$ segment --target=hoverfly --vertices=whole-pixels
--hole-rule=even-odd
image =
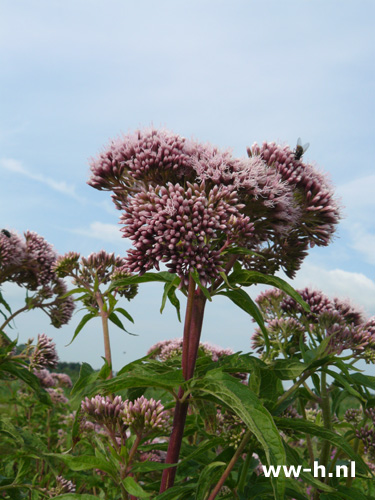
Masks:
[[[8,238],[12,237],[11,236],[11,233],[5,229],[2,229],[1,232]]]
[[[300,160],[303,155],[308,148],[310,144],[308,143],[307,143],[302,146],[301,138],[298,138],[296,147],[294,151],[294,156],[296,160]]]

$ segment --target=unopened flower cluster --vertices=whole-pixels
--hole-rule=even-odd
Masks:
[[[362,311],[347,300],[335,298],[331,299],[319,291],[306,288],[298,291],[302,298],[307,304],[310,310],[306,312],[293,298],[277,289],[271,289],[260,294],[256,300],[264,316],[272,347],[273,356],[277,357],[281,350],[286,354],[291,355],[300,350],[300,341],[306,342],[310,340],[314,342],[321,343],[323,339],[328,338],[327,352],[341,354],[344,350],[349,349],[353,351],[354,355],[362,358],[369,362],[375,362],[375,317],[366,320]],[[264,341],[260,330],[256,329],[252,339],[252,347],[260,353],[264,353]]]
[[[86,397],[84,401],[82,401],[81,408],[85,417],[90,419],[96,423],[105,426],[109,431],[112,436],[116,433],[123,438],[128,428],[137,435],[145,435],[156,429],[165,429],[170,419],[170,415],[164,408],[160,401],[155,401],[153,398],[147,399],[143,396],[133,401],[122,401],[121,396],[116,396],[113,400],[108,396],[105,397],[98,395],[90,399]]]
[[[46,492],[49,497],[49,498],[53,498],[63,494],[74,493],[76,492],[76,488],[75,484],[71,481],[66,479],[61,476],[57,476],[56,481],[57,485],[53,488],[46,490]]]
[[[51,245],[45,241],[43,237],[34,232],[26,231],[23,238],[13,231],[1,230],[0,235],[0,285],[6,281],[14,282],[30,291],[37,292],[29,298],[29,307],[41,307],[49,316],[53,325],[58,328],[68,323],[71,318],[74,308],[74,301],[69,297],[63,298],[67,291],[66,285],[55,273],[54,266],[57,256]]]
[[[177,274],[185,285],[191,270],[196,269],[202,283],[208,285],[214,281],[229,259],[227,250],[242,247],[257,251],[257,256],[238,256],[248,268],[274,273],[281,267],[292,277],[307,253],[308,247],[315,244],[324,246],[328,244],[339,219],[339,210],[328,182],[314,167],[299,160],[290,148],[266,143],[248,150],[248,157],[236,158],[228,151],[222,151],[211,145],[188,140],[172,132],[150,128],[123,136],[111,142],[91,163],[92,174],[88,184],[97,189],[111,191],[115,206],[122,211],[123,236],[132,240],[133,246],[125,259],[124,271],[142,273],[153,268],[159,269],[160,262],[165,263],[171,272]]]
[[[30,367],[35,369],[40,370],[44,368],[53,368],[57,366],[58,360],[58,356],[56,350],[56,346],[52,339],[46,336],[46,334],[38,334],[38,339],[37,343],[30,356]]]
[[[98,286],[103,285],[125,278],[129,277],[129,273],[124,271],[125,259],[112,253],[110,254],[103,250],[99,252],[90,254],[88,257],[81,257],[79,253],[75,252],[69,252],[58,258],[54,266],[57,275],[63,278],[68,276],[73,278],[73,285],[80,287],[84,287],[88,289],[93,289],[96,282]],[[124,286],[119,286],[116,290],[118,294],[130,300],[137,294],[137,285],[126,285]],[[95,301],[88,299],[91,306],[95,306]]]

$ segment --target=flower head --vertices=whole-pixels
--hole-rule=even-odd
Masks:
[[[213,283],[228,258],[225,249],[239,247],[256,250],[257,255],[239,257],[248,268],[274,273],[282,267],[290,277],[294,274],[307,254],[308,247],[314,244],[327,245],[339,219],[339,211],[331,189],[323,176],[312,167],[294,159],[291,150],[274,145],[254,146],[252,158],[234,158],[229,151],[221,151],[213,146],[188,140],[165,130],[146,129],[122,137],[114,141],[91,162],[92,175],[88,183],[97,189],[112,191],[116,207],[122,211],[123,235],[133,241],[134,248],[129,250],[124,270],[142,273],[164,262],[186,285],[190,271],[196,269],[203,283]]]
[[[169,422],[170,418],[169,413],[165,411],[163,406],[160,401],[156,401],[152,398],[148,400],[142,396],[133,402],[127,400],[124,404],[124,408],[122,412],[122,416],[123,422],[133,430],[137,434],[143,434],[156,429],[164,429]]]
[[[83,402],[82,400],[81,407],[82,411],[92,420],[96,423],[105,425],[110,424],[116,425],[116,423],[121,422],[121,415],[125,407],[125,404],[122,400],[121,396],[117,396],[112,400],[109,396],[104,397],[100,395],[97,395],[90,399],[87,396]]]
[[[38,370],[50,367],[54,368],[58,362],[58,356],[56,350],[56,345],[52,342],[52,338],[47,337],[45,334],[38,334],[38,341],[30,357],[30,366]]]

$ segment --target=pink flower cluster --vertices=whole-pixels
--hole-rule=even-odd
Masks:
[[[122,416],[124,423],[130,427],[136,434],[142,434],[153,430],[166,428],[169,423],[170,415],[165,411],[163,406],[160,401],[156,401],[152,398],[148,400],[142,396],[133,402],[129,400],[125,401],[125,407]]]
[[[55,273],[54,266],[57,256],[52,246],[36,233],[28,231],[24,233],[24,240],[13,231],[0,231],[0,284],[7,281],[14,282],[28,290],[37,292],[30,299],[30,307],[41,307],[49,315],[52,325],[58,328],[70,321],[74,308],[74,303],[71,297],[63,298],[67,291],[66,285]]]
[[[130,276],[128,272],[123,271],[126,261],[125,259],[112,253],[110,254],[103,250],[99,252],[90,254],[88,257],[81,257],[79,253],[75,252],[69,252],[57,258],[54,267],[56,274],[61,278],[69,276],[73,278],[73,284],[76,286],[83,286],[87,288],[93,288],[96,279],[100,285],[104,285],[112,281]],[[118,294],[125,297],[129,300],[135,296],[137,292],[137,285],[128,285],[117,289]]]
[[[107,396],[105,397],[98,395],[90,399],[86,397],[81,404],[81,408],[84,413],[96,423],[104,426],[114,435],[117,431],[123,439],[128,427],[135,433],[144,435],[155,429],[165,428],[170,419],[169,413],[165,411],[163,406],[160,401],[156,401],[152,398],[148,400],[142,396],[134,401],[122,400],[121,396],[116,396],[113,400]]]
[[[90,163],[92,174],[88,184],[97,189],[111,191],[114,202],[123,213],[121,218],[124,236],[132,240],[135,248],[128,252],[124,269],[142,273],[154,267],[158,269],[159,262],[163,262],[186,283],[190,270],[196,269],[203,283],[208,284],[213,282],[228,258],[225,250],[243,247],[263,253],[266,259],[255,255],[238,257],[250,268],[274,273],[281,267],[291,276],[297,271],[311,244],[327,245],[339,219],[339,210],[326,179],[312,167],[294,159],[293,152],[288,148],[266,143],[261,147],[255,145],[249,158],[234,158],[229,151],[222,151],[211,145],[189,140],[171,132],[151,128],[123,136],[114,141]]]
[[[58,361],[58,356],[56,350],[56,344],[52,342],[52,338],[47,337],[46,334],[38,334],[38,341],[30,356],[30,366],[38,370],[49,367],[53,368],[57,365]]]
[[[154,345],[148,350],[147,354],[152,354],[152,358],[157,358],[163,361],[178,356],[182,355],[182,350],[183,338],[175,338],[175,339],[160,341]],[[230,348],[225,349],[212,345],[207,342],[201,343],[199,345],[200,350],[205,354],[211,356],[212,360],[216,362],[223,356],[227,356],[233,354],[233,352]]]
[[[47,388],[51,388],[53,389],[50,393],[51,396],[56,393],[53,391],[57,391],[56,395],[56,399],[59,399],[59,393],[64,394],[61,390],[62,387],[72,387],[72,382],[70,378],[67,374],[63,373],[57,373],[51,372],[46,369],[34,369],[33,372],[38,378],[42,387]],[[62,402],[66,402],[69,401],[65,398],[66,399]]]

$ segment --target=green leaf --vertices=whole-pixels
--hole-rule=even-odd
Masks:
[[[74,340],[88,321],[97,316],[98,316],[98,313],[95,314],[91,312],[91,313],[86,314],[81,320],[75,331],[71,341],[65,347],[69,346]]]
[[[35,375],[25,368],[18,365],[10,360],[8,360],[1,363],[0,367],[2,371],[5,371],[22,380],[34,390],[36,395],[41,402],[47,405],[51,406],[51,400],[49,394],[41,387],[39,379]]]
[[[130,335],[134,336],[138,336],[139,335],[130,332],[124,327],[121,321],[118,317],[113,311],[108,317],[109,320],[121,329]]]
[[[134,323],[134,321],[131,315],[124,309],[120,307],[117,308],[113,310],[117,312],[118,312],[128,319],[131,323]]]
[[[252,391],[238,380],[231,376],[216,370],[212,370],[202,379],[191,382],[194,397],[204,397],[211,396],[220,404],[224,405],[241,418],[241,419],[258,440],[264,449],[269,464],[274,466],[281,465],[285,465],[286,459],[284,447],[278,430],[270,414]],[[271,478],[275,497],[276,500],[283,498],[285,487],[285,479],[282,474],[277,478]]]
[[[351,378],[356,384],[367,387],[371,389],[375,390],[375,377],[362,374],[363,373],[355,373],[351,375]]]
[[[122,483],[125,489],[130,495],[135,496],[142,499],[143,498],[147,498],[151,496],[151,494],[146,492],[134,479],[133,477],[129,476],[122,481]]]
[[[313,476],[311,472],[306,472],[303,470],[311,467],[305,463],[305,462],[295,449],[294,449],[285,442],[284,444],[288,461],[288,465],[293,465],[297,467],[302,465],[299,476],[305,483],[309,484],[322,491],[330,492],[334,491],[332,487],[325,484],[318,479]]]
[[[356,462],[356,466],[358,466],[361,473],[368,473],[369,469],[361,457],[357,454],[346,440],[341,436],[333,431],[324,428],[302,419],[289,419],[278,417],[274,417],[275,422],[280,429],[291,429],[315,436],[316,436],[328,441],[346,453],[349,458]]]
[[[183,485],[179,485],[171,487],[161,494],[157,495],[156,500],[179,500],[190,499],[192,498],[191,494],[195,489],[195,484],[192,485],[187,482],[186,481]]]
[[[184,383],[185,379],[183,378],[181,370],[168,371],[167,373],[161,374],[155,374],[155,372],[151,370],[139,370],[139,372],[125,373],[117,376],[112,379],[108,380],[102,382],[95,388],[97,392],[114,393],[121,390],[133,387],[155,387],[164,389],[170,392],[175,388]]]
[[[325,369],[326,373],[328,374],[337,381],[340,385],[344,387],[348,393],[355,397],[363,402],[366,402],[366,399],[357,391],[353,388],[351,387],[350,383],[346,380],[344,376],[333,371],[328,369]]]
[[[72,395],[76,394],[97,380],[99,373],[98,371],[94,371],[92,367],[87,363],[83,362],[80,369],[79,377],[72,389],[71,392]]]
[[[12,313],[11,309],[9,305],[5,300],[0,290],[0,302],[11,315]]]
[[[232,282],[233,280],[237,283],[244,286],[249,286],[253,284],[264,284],[276,287],[283,291],[293,298],[297,303],[301,305],[306,312],[310,312],[310,308],[306,302],[302,298],[298,292],[290,285],[284,280],[278,277],[270,275],[266,275],[257,271],[243,270],[237,273],[232,273],[229,277],[229,281]]]
[[[9,419],[3,416],[0,420],[0,433],[5,434],[12,438],[18,446],[22,447],[23,441],[23,440],[20,436],[19,432]]]
[[[98,377],[100,379],[106,380],[110,374],[111,372],[112,367],[108,364],[108,362],[105,357],[102,356],[103,362],[104,360],[104,364],[102,367],[99,372]]]
[[[181,322],[180,307],[180,302],[176,295],[176,290],[175,288],[171,288],[168,293],[168,298],[171,304],[175,307],[177,315],[179,322]]]
[[[211,488],[211,486],[216,484],[220,478],[226,466],[225,462],[216,461],[205,466],[201,473],[200,471],[197,487],[196,500],[205,500]]]
[[[247,293],[246,291],[239,289],[236,290],[229,290],[218,292],[219,295],[223,295],[228,297],[233,302],[243,310],[249,314],[258,324],[263,334],[265,342],[267,353],[270,347],[268,333],[264,323],[263,317],[259,309],[256,304]]]
[[[170,273],[166,271],[163,271],[158,273],[149,272],[142,275],[131,276],[114,281],[110,286],[108,290],[110,292],[119,287],[123,287],[128,285],[149,282],[171,282],[176,278],[176,274]]]
[[[197,270],[195,269],[193,269],[195,270],[190,272],[195,282],[203,293],[206,298],[210,301],[212,301],[211,295],[210,294],[208,290],[205,286],[203,286],[200,280],[199,274]]]
[[[232,247],[222,252],[225,254],[245,255],[253,255],[257,257],[262,258],[265,260],[266,258],[265,256],[261,254],[248,249],[243,247]]]
[[[292,358],[293,359],[277,359],[274,363],[270,365],[270,369],[273,370],[276,375],[282,380],[290,380],[294,379],[298,377],[307,369],[307,365],[297,360]]]
[[[166,302],[167,298],[168,298],[173,306],[176,307],[178,316],[180,321],[179,308],[180,304],[175,294],[175,290],[179,285],[181,281],[180,277],[175,276],[177,277],[172,281],[165,284],[164,289],[160,311],[160,313],[162,313],[165,307]]]
[[[209,451],[218,446],[223,444],[223,439],[219,438],[212,438],[208,441],[204,441],[198,445],[194,447],[194,451],[186,456],[182,459],[180,459],[177,465],[179,467],[183,464],[190,461],[194,460],[200,462],[203,458],[207,459],[207,455]],[[132,472],[148,472],[158,470],[163,470],[167,468],[175,467],[175,464],[170,464],[155,462],[145,462],[141,462],[134,464],[132,468]]]
[[[88,294],[88,290],[86,288],[82,287],[78,287],[70,290],[62,296],[61,295],[61,299],[64,299],[74,294],[81,293]]]
[[[116,477],[116,471],[110,463],[105,459],[90,455],[83,455],[77,456],[51,453],[47,453],[46,456],[51,456],[59,459],[63,461],[71,470],[76,471],[80,471],[94,469],[98,469],[108,474],[112,477]]]

